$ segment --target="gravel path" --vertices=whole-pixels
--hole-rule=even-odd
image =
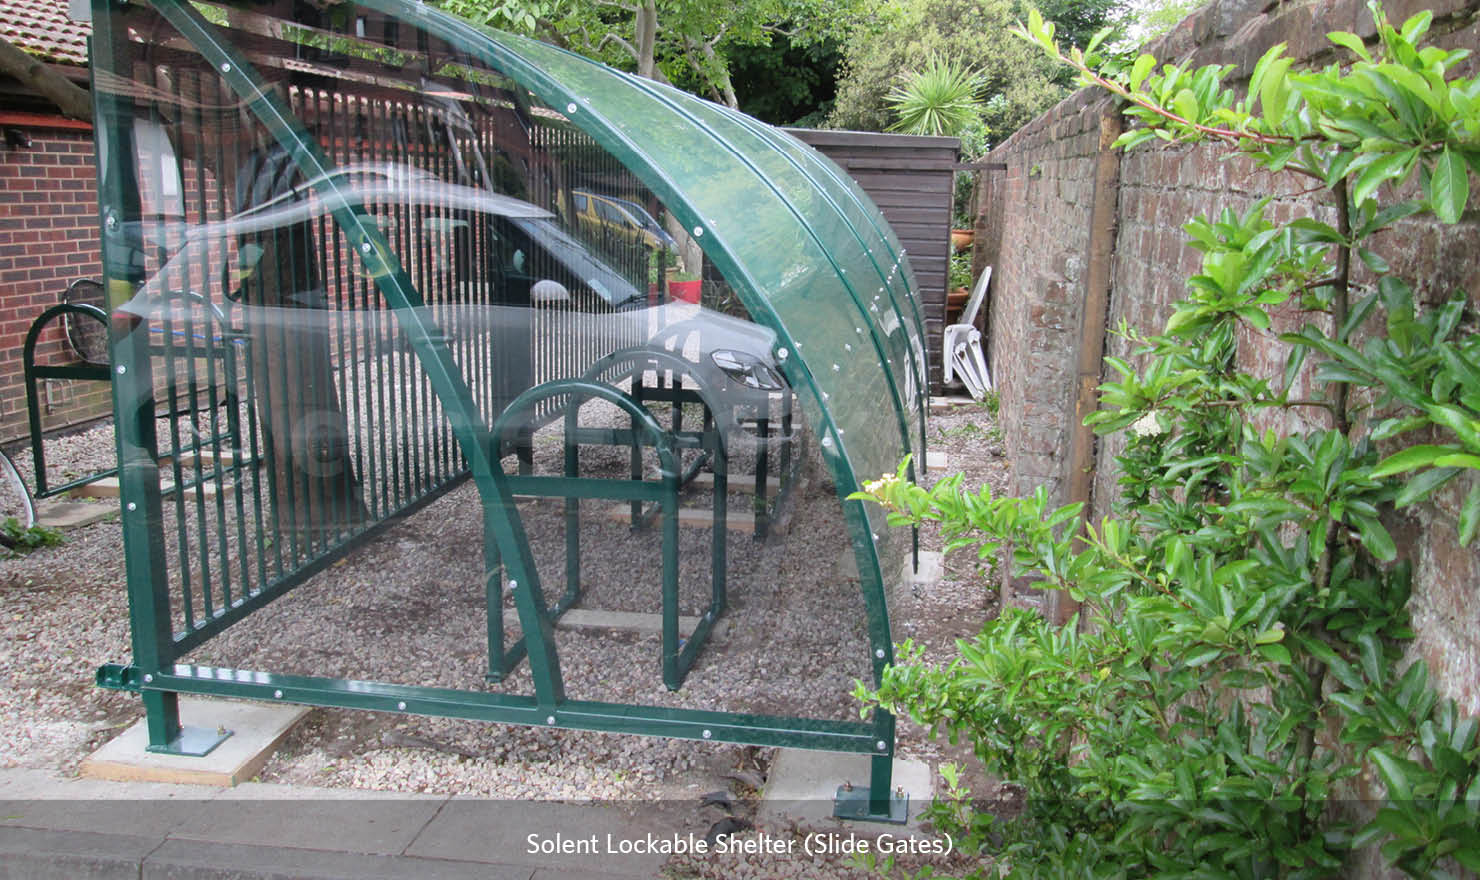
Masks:
[[[868,674],[861,599],[840,560],[847,546],[834,494],[821,480],[798,495],[791,529],[764,543],[733,533],[729,541],[731,603],[724,622],[679,692],[668,693],[658,676],[657,636],[595,631],[559,631],[561,661],[572,697],[856,719],[851,682]],[[477,493],[466,484],[392,527],[351,556],[200,648],[190,659],[235,667],[528,693],[528,664],[500,686],[482,684],[486,656]],[[685,799],[728,785],[740,795],[754,793],[724,777],[739,770],[764,775],[771,752],[757,748],[321,709],[298,727],[262,772],[262,781],[516,798]],[[128,659],[128,639],[120,529],[116,518],[68,533],[66,544],[0,563],[0,612],[5,648],[0,654],[0,766],[52,768],[64,773],[140,714],[137,697],[92,686],[96,666]],[[890,609],[896,640],[912,637],[938,659],[952,655],[954,639],[970,635],[998,607],[987,578],[969,557],[948,559],[945,581],[899,593]],[[584,566],[585,607],[656,612],[657,591],[656,570],[657,538],[591,515],[582,527],[585,546],[620,548]],[[1000,438],[985,407],[968,403],[932,418],[930,441],[971,484],[1001,488],[1007,471]],[[782,863],[756,856],[732,856],[693,864],[677,859],[673,870],[682,876],[861,876],[846,856]],[[54,479],[107,465],[112,459],[111,425],[47,442]],[[524,513],[542,572],[563,565],[563,528],[558,501],[527,505]],[[683,533],[683,612],[694,614],[707,598],[709,530]],[[900,725],[900,754],[933,763],[963,756],[906,721]],[[921,547],[939,549],[939,536],[926,532]],[[21,448],[12,457],[28,471],[29,451]],[[730,508],[745,509],[749,497],[735,493]],[[505,617],[516,637],[517,615]]]

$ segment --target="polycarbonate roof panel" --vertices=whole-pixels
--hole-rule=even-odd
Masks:
[[[904,454],[918,451],[920,377],[923,373],[922,330],[907,259],[880,213],[842,171],[805,145],[769,126],[664,85],[626,74],[547,44],[472,26],[419,4],[374,0],[364,4],[412,20],[491,62],[600,141],[665,201],[736,289],[755,320],[773,326],[786,353],[783,364],[797,390],[813,389],[832,442],[859,480],[893,471]]]

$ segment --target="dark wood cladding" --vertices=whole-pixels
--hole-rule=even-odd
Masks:
[[[944,320],[954,173],[958,161],[959,139],[948,137],[929,137],[861,132],[805,129],[788,129],[789,133],[823,153],[850,174],[879,207],[905,249],[914,272],[927,332],[932,393],[941,392],[940,346]]]

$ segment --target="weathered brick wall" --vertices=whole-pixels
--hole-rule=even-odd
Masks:
[[[25,128],[31,146],[0,146],[0,443],[27,436],[27,412],[22,369],[22,345],[32,322],[44,309],[57,303],[69,283],[79,278],[100,278],[101,268],[97,229],[97,200],[91,131],[59,129]],[[44,429],[56,428],[109,412],[107,383],[83,383],[55,380],[43,383],[40,396]],[[59,323],[52,322],[37,348],[37,363],[61,363],[70,361]]]
[[[1002,396],[1003,431],[1014,466],[1015,489],[1026,493],[1043,484],[1058,500],[1067,500],[1070,439],[1075,431],[1075,361],[1082,345],[1104,343],[1106,354],[1127,357],[1135,346],[1111,332],[1121,321],[1144,332],[1158,332],[1199,264],[1199,253],[1186,246],[1182,225],[1192,216],[1244,210],[1261,197],[1274,196],[1271,217],[1280,220],[1323,210],[1298,183],[1259,172],[1215,145],[1143,147],[1120,158],[1115,224],[1099,234],[1113,236],[1107,320],[1083,331],[1091,232],[1091,197],[1099,120],[1115,111],[1109,100],[1081,91],[996,148],[991,157],[1007,170],[986,176],[990,199],[985,245],[995,264],[990,331],[991,365]],[[1472,476],[1453,481],[1431,504],[1407,509],[1391,523],[1395,537],[1416,563],[1416,583],[1412,608],[1418,636],[1413,652],[1427,661],[1444,691],[1480,715],[1480,550],[1457,548],[1454,523]],[[1313,65],[1333,62],[1324,33],[1342,28],[1368,37],[1374,30],[1364,0],[1278,4],[1261,0],[1216,0],[1147,50],[1163,58],[1238,65],[1244,76],[1271,45],[1287,41],[1289,53]],[[1475,195],[1461,225],[1445,228],[1428,218],[1407,222],[1381,236],[1376,245],[1428,302],[1442,301],[1458,286],[1480,307],[1480,195]],[[1434,11],[1436,43],[1450,48],[1480,46],[1480,3],[1475,0],[1401,1],[1384,4],[1395,22],[1425,8]],[[1098,442],[1091,500],[1101,515],[1115,494],[1114,456],[1124,445],[1114,435]],[[1240,341],[1246,367],[1278,376],[1287,351],[1271,332]]]

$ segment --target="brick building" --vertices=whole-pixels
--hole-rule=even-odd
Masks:
[[[8,444],[26,435],[27,411],[23,380],[22,345],[32,322],[42,310],[57,302],[69,283],[80,278],[98,278],[101,273],[92,128],[89,123],[63,116],[53,103],[10,77],[0,73],[0,241],[0,443]],[[0,37],[34,56],[82,87],[87,87],[87,26],[69,18],[67,0],[9,0],[0,23]],[[39,390],[44,428],[52,429],[87,420],[107,412],[107,388],[103,384],[47,380]],[[38,363],[56,363],[70,359],[58,325],[52,325],[38,345]]]

